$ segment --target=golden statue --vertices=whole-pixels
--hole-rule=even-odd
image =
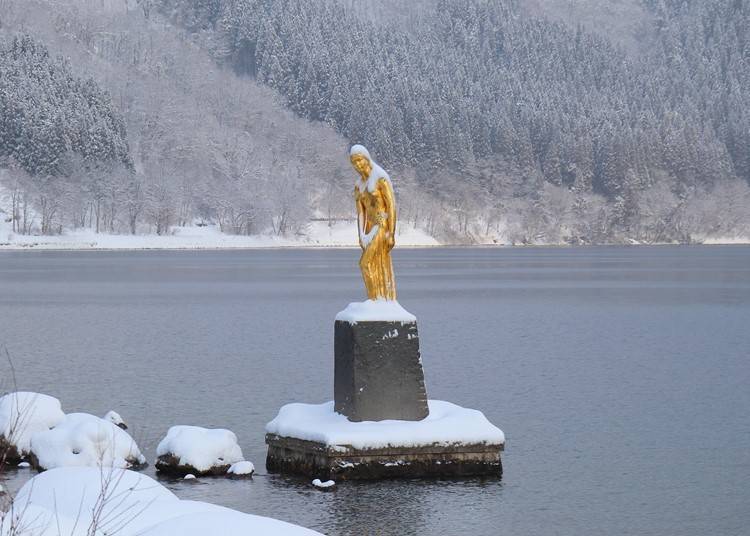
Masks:
[[[359,264],[367,291],[368,299],[396,300],[396,289],[390,252],[395,245],[396,215],[395,199],[391,182],[387,173],[373,161],[367,149],[360,145],[353,145],[350,151],[350,161],[360,176],[354,190],[358,219],[358,227],[359,243],[363,251]]]

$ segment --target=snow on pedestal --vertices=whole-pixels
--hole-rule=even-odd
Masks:
[[[157,460],[156,467],[159,471],[180,476],[190,473],[200,476],[226,474],[232,464],[244,461],[242,452],[238,444],[236,435],[231,431],[223,429],[208,429],[195,426],[187,426],[182,425],[170,427],[166,437],[157,445]]]
[[[159,483],[145,475],[128,470],[114,469],[109,472],[93,468],[59,468],[39,474],[25,484],[16,497],[16,504],[24,505],[6,514],[0,514],[0,536],[14,534],[12,526],[23,526],[36,536],[55,536],[59,534],[74,536],[85,536],[92,533],[131,536],[146,534],[154,536],[204,536],[208,534],[221,534],[225,536],[244,536],[248,534],[272,534],[282,536],[320,536],[317,532],[274,519],[244,513],[203,502],[181,500]]]
[[[80,466],[96,466],[126,468],[143,465],[146,461],[132,437],[110,421],[85,413],[73,413],[66,415],[54,428],[35,433],[31,439],[32,462],[38,469],[45,470],[61,467]]]
[[[352,422],[342,415],[335,412],[333,402],[314,405],[297,403],[285,405],[266,427],[269,450],[267,465],[269,469],[307,474],[311,476],[347,478],[377,478],[397,476],[429,476],[446,475],[501,474],[500,451],[504,448],[505,438],[503,432],[489,422],[480,411],[464,408],[448,402],[429,400],[429,416],[420,421],[403,421],[395,420]]]
[[[430,414],[422,421],[403,421],[395,420],[352,422],[342,415],[333,411],[333,402],[314,404],[293,403],[282,406],[276,418],[266,425],[266,433],[318,442],[333,448],[378,449],[392,447],[415,447],[436,445],[447,446],[458,444],[504,444],[505,438],[503,432],[488,421],[482,412],[439,400],[428,400]]]
[[[30,453],[31,438],[36,433],[50,429],[62,421],[65,416],[61,408],[60,400],[44,394],[29,392],[14,392],[0,397],[0,457],[5,451],[7,464],[16,464]]]
[[[416,317],[401,306],[397,300],[391,300],[378,299],[376,300],[367,300],[363,302],[352,302],[343,310],[336,315],[335,320],[347,322],[351,324],[355,324],[359,322],[371,322],[375,321],[392,322],[413,323],[417,321]]]

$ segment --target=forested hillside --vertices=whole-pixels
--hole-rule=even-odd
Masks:
[[[312,124],[285,109],[272,91],[217,67],[210,57],[169,25],[132,2],[85,0],[46,1],[4,0],[0,33],[5,49],[11,49],[17,41],[39,50],[46,61],[69,77],[86,77],[86,82],[38,83],[30,77],[40,68],[24,64],[26,86],[4,76],[1,83],[11,85],[20,104],[3,117],[4,122],[32,131],[39,116],[45,128],[54,128],[53,120],[65,127],[53,141],[64,155],[55,166],[44,167],[50,147],[43,139],[27,137],[26,145],[11,153],[3,151],[4,165],[0,165],[0,180],[13,197],[28,200],[26,224],[19,232],[59,232],[64,229],[89,228],[102,232],[167,234],[174,227],[196,222],[216,223],[224,232],[238,234],[260,233],[293,234],[306,226],[316,206],[324,212],[340,199],[348,199],[351,181],[342,178],[349,169],[343,156],[346,142],[325,126]],[[114,118],[118,156],[104,152],[110,132],[95,113],[99,106]],[[75,136],[79,125],[103,130],[103,140]],[[42,226],[40,213],[48,198],[51,205],[50,225]],[[3,134],[3,146],[18,144],[14,136]],[[87,91],[97,99],[87,109],[80,101],[89,97]],[[17,38],[19,28],[34,36]],[[15,69],[14,64],[3,62],[2,69]],[[79,107],[69,114],[68,106]]]
[[[12,222],[14,231],[28,232],[32,223],[28,213],[31,197],[35,201],[41,215],[40,228],[45,233],[60,231],[59,220],[55,218],[57,199],[62,194],[61,183],[54,177],[74,173],[78,179],[88,171],[97,169],[110,174],[132,167],[123,118],[113,106],[109,97],[93,80],[76,78],[65,61],[51,57],[46,47],[29,36],[15,38],[6,43],[0,43],[0,161],[13,167],[17,178],[23,177],[24,188],[13,189],[12,210],[19,216]]]
[[[125,17],[115,7],[78,10],[86,1],[35,2],[57,12],[45,39],[96,55],[99,61],[82,67],[110,89],[127,125],[130,152],[122,160],[133,160],[133,175],[158,190],[159,216],[146,219],[158,232],[199,218],[219,223],[227,232],[301,232],[311,214],[348,216],[350,174],[341,155],[347,142],[363,142],[395,177],[400,193],[402,218],[447,241],[508,241],[516,243],[696,241],[706,237],[748,235],[750,224],[750,0],[671,1],[653,0],[618,2],[608,19],[620,35],[589,31],[607,14],[576,19],[557,2],[462,0],[399,2],[394,0],[299,2],[292,0],[146,0],[125,4]],[[269,200],[267,192],[305,177],[311,186],[303,197],[291,186]],[[272,121],[259,130],[246,108],[284,121]],[[146,103],[179,94],[181,102]],[[179,134],[192,142],[162,143]],[[196,105],[207,116],[191,120]],[[284,116],[284,106],[298,117]],[[142,84],[157,84],[156,93]]]

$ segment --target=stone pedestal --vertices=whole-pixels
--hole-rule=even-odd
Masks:
[[[310,478],[341,480],[372,480],[390,478],[458,477],[476,476],[502,477],[501,453],[504,444],[493,444],[479,443],[459,445],[434,445],[359,449],[348,446],[333,446],[318,442],[270,434],[266,434],[268,449],[266,465],[269,472],[303,475]]]
[[[266,425],[267,471],[305,475],[320,480],[442,477],[482,475],[499,478],[502,473],[501,454],[505,444],[505,436],[501,430],[490,423],[480,411],[461,407],[446,401],[427,400],[416,319],[395,301],[369,300],[352,303],[336,316],[334,349],[335,357],[334,400],[320,404],[291,403],[283,406],[276,417]]]
[[[334,389],[335,411],[346,416],[351,421],[379,421],[389,419],[412,421],[424,419],[428,414],[427,399],[419,347],[419,340],[416,322],[388,321],[362,321],[354,323],[336,319],[334,348],[335,358],[335,372]]]

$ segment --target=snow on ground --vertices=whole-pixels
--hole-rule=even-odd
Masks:
[[[97,466],[126,468],[143,464],[147,461],[130,435],[110,421],[85,413],[70,413],[53,428],[34,434],[31,440],[31,450],[37,458],[40,468],[47,469],[75,466]]]
[[[56,468],[37,475],[23,486],[15,498],[14,507],[0,522],[0,536],[15,534],[14,527],[27,527],[21,533],[36,536],[104,534],[165,536],[203,536],[213,534],[225,536],[244,536],[250,534],[271,534],[281,536],[311,536],[319,533],[288,523],[269,518],[244,513],[203,502],[181,500],[159,483],[144,475],[129,470],[113,469],[109,472],[94,468]]]
[[[482,412],[439,400],[429,400],[429,416],[420,421],[403,421],[395,420],[351,422],[344,416],[334,411],[334,401],[321,404],[310,404],[294,403],[283,406],[276,417],[266,425],[266,433],[324,443],[329,446],[350,446],[357,449],[396,447],[415,447],[432,445],[479,444],[504,444],[505,438],[503,432],[488,421]]]
[[[17,448],[22,455],[30,451],[32,436],[39,432],[46,431],[60,423],[65,417],[59,400],[47,395],[30,392],[14,392],[0,398],[0,435]]]
[[[356,222],[336,222],[329,228],[327,222],[316,221],[310,223],[304,235],[289,237],[282,237],[266,234],[247,236],[224,234],[214,225],[202,226],[175,227],[172,234],[162,236],[145,234],[139,235],[113,235],[102,233],[98,234],[89,229],[81,229],[74,231],[66,231],[62,235],[44,236],[15,234],[11,232],[11,224],[0,218],[0,249],[184,249],[280,248],[285,247],[358,247]],[[414,229],[412,225],[404,224],[399,230],[397,236],[397,246],[436,246],[440,243],[420,229]]]
[[[745,245],[750,244],[750,237],[737,236],[733,237],[706,237],[701,240],[701,243],[709,245]]]
[[[335,320],[344,321],[354,325],[358,322],[375,321],[390,321],[406,323],[412,323],[416,322],[416,317],[403,308],[397,300],[389,300],[379,299],[377,300],[368,300],[361,302],[352,302],[343,310],[336,315]]]
[[[181,426],[172,426],[168,431],[167,436],[157,445],[157,456],[173,455],[179,459],[179,466],[190,466],[201,472],[210,470],[215,467],[228,466],[244,460],[242,452],[238,444],[236,435],[231,431],[223,429],[209,429],[193,426]]]

